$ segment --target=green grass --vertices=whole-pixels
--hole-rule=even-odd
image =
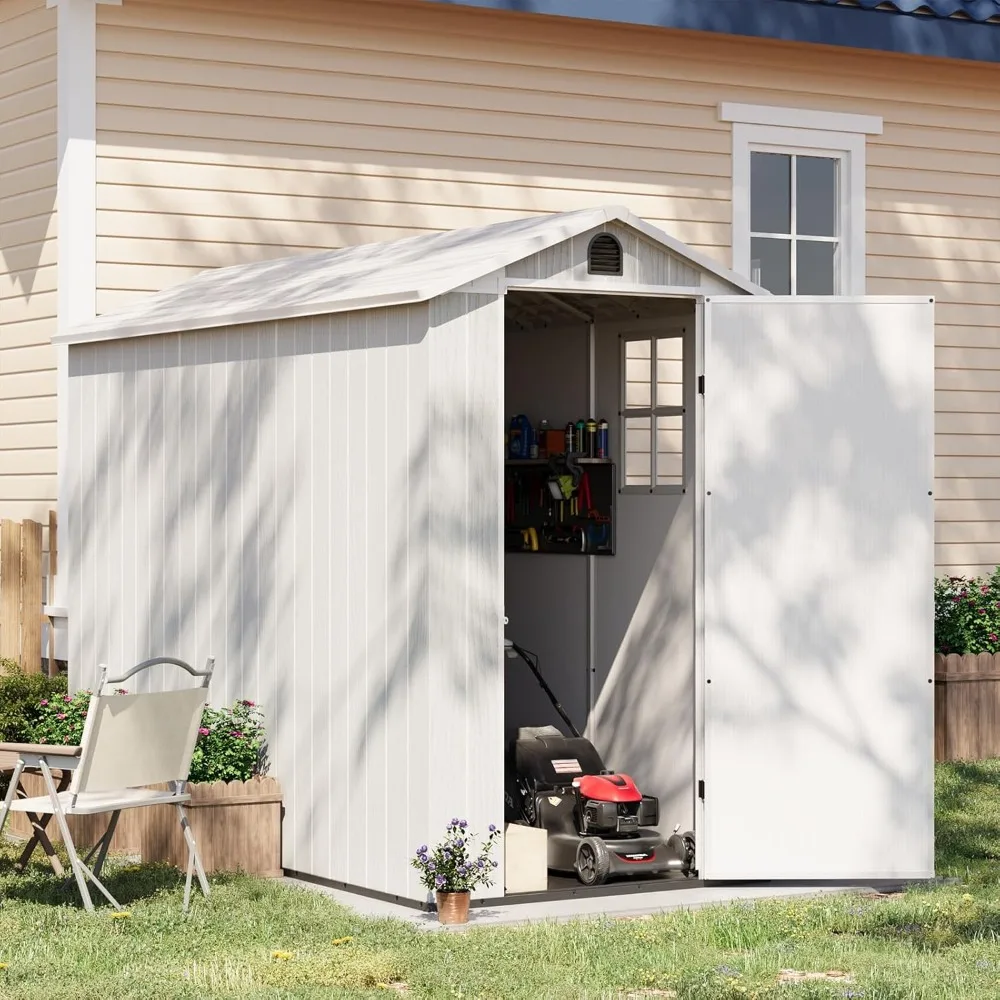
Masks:
[[[187,918],[181,914],[181,878],[174,869],[156,866],[121,867],[110,876],[112,890],[128,908],[129,917],[115,919],[107,908],[90,917],[81,910],[74,894],[61,894],[48,867],[39,861],[25,877],[13,874],[14,849],[0,846],[0,975],[1,1000],[84,998],[215,998],[464,997],[488,1000],[615,1000],[675,995],[680,1000],[822,1000],[854,997],[875,1000],[994,1000],[1000,996],[1000,761],[938,767],[938,873],[960,877],[961,883],[876,899],[846,896],[741,904],[642,919],[594,919],[571,924],[472,929],[465,933],[425,933],[398,922],[364,920],[320,895],[242,876],[217,877],[210,903],[196,897]],[[851,975],[850,981],[777,984],[782,969],[816,973],[838,970]],[[864,819],[845,822],[845,836]]]

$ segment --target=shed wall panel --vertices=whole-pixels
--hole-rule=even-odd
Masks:
[[[433,304],[73,347],[71,354],[70,404],[75,452],[67,524],[74,687],[93,684],[98,662],[123,668],[148,656],[170,654],[195,662],[218,657],[210,698],[217,706],[247,697],[262,704],[269,733],[272,771],[285,789],[284,867],[417,900],[424,896],[407,861],[415,845],[436,836],[457,812],[481,830],[502,818],[502,683],[500,582],[499,444],[502,421],[501,370],[502,304],[496,297],[451,295]],[[416,806],[412,816],[399,815],[400,788]],[[172,682],[158,669],[152,687]]]
[[[1000,105],[994,67],[926,60],[774,42],[536,18],[418,3],[298,0],[279,17],[261,0],[205,6],[192,0],[131,0],[126,5],[98,7],[98,248],[101,312],[178,281],[200,268],[491,222],[615,201],[724,263],[731,261],[731,125],[718,120],[717,103],[731,101],[881,115],[885,132],[867,139],[868,292],[936,295],[940,343],[962,348],[1000,344],[1000,307],[990,286],[1000,240],[1000,139],[995,128]],[[943,366],[942,380],[959,387],[938,413],[993,413],[990,397],[972,392],[981,362]],[[953,572],[969,554],[943,544],[940,567]],[[950,484],[975,473],[959,462],[946,478]],[[551,274],[553,259],[524,266]]]
[[[0,411],[0,516],[45,521],[55,498],[56,449],[55,430],[55,354],[50,342],[56,325],[55,267],[56,263],[56,11],[46,9],[45,0],[0,0],[0,399],[9,401]]]

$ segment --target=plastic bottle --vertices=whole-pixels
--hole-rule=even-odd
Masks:
[[[610,457],[609,452],[609,426],[608,422],[605,418],[601,418],[598,422],[597,429],[597,448],[596,457],[606,459]]]

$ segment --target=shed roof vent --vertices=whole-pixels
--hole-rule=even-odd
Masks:
[[[621,276],[623,272],[623,253],[621,244],[613,235],[606,233],[597,234],[591,241],[588,250],[588,274],[611,276]]]

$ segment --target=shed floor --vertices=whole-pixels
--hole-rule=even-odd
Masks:
[[[784,885],[750,886],[712,886],[696,885],[685,888],[595,896],[574,896],[570,898],[548,899],[537,902],[517,902],[470,908],[469,927],[506,925],[545,921],[561,922],[590,917],[626,918],[746,900],[801,897],[875,890],[886,891],[886,884],[877,885],[793,886]],[[292,878],[284,878],[286,884],[326,895],[366,917],[399,919],[423,930],[462,930],[465,928],[445,928],[437,922],[437,914]]]

